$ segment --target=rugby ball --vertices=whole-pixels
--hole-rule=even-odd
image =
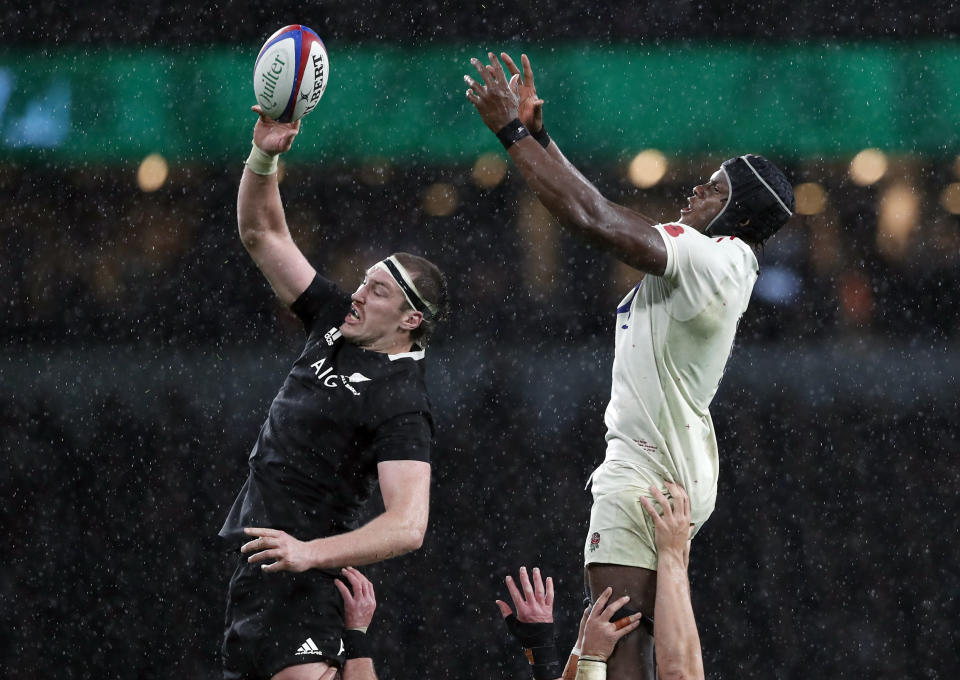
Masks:
[[[286,123],[296,121],[312,111],[316,106],[323,94],[327,83],[329,71],[328,57],[324,44],[314,31],[302,25],[290,25],[282,28],[268,38],[259,52],[254,68],[253,81],[257,102],[269,118]]]

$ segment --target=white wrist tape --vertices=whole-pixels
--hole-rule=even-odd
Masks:
[[[253,144],[251,151],[245,163],[250,170],[256,174],[265,176],[276,173],[278,168],[278,155],[270,156]]]
[[[582,657],[578,660],[576,680],[606,680],[607,670],[607,666],[605,662],[586,659]]]

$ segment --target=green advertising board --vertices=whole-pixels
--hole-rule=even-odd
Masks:
[[[944,156],[960,152],[960,47],[947,43],[852,44],[633,46],[546,45],[529,48],[550,132],[569,153],[604,162],[650,147],[675,155],[724,154],[746,150],[789,157],[843,157],[868,146],[896,152]],[[0,147],[5,158],[75,164],[129,162],[156,151],[175,161],[221,162],[246,156],[253,119],[252,65],[257,46],[247,49],[171,50],[70,47],[58,50],[0,55]],[[332,72],[324,99],[308,118],[289,161],[353,162],[372,157],[415,162],[462,163],[499,146],[464,97],[463,74],[472,73],[468,58],[484,54],[487,47],[456,45],[407,50],[389,46],[328,44]]]

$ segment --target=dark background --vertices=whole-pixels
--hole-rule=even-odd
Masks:
[[[273,395],[301,346],[298,326],[277,304],[235,237],[236,167],[189,164],[157,193],[141,194],[130,181],[135,165],[93,168],[0,162],[0,446],[7,468],[0,485],[7,562],[0,584],[8,625],[0,630],[4,675],[11,677],[216,677],[228,559],[213,539],[245,475],[245,460]],[[957,401],[960,228],[955,217],[938,218],[934,230],[919,231],[904,256],[893,261],[875,248],[877,189],[855,187],[825,165],[822,180],[838,199],[825,232],[813,218],[797,217],[766,247],[761,266],[789,271],[803,283],[795,296],[754,296],[713,410],[720,442],[721,472],[717,510],[694,543],[690,568],[693,594],[709,677],[954,678],[958,671],[958,450]],[[314,263],[349,287],[364,266],[393,250],[424,252],[449,273],[456,315],[430,348],[429,378],[438,417],[431,524],[423,550],[364,570],[377,584],[376,661],[381,677],[469,678],[527,677],[523,658],[505,639],[492,600],[503,595],[502,577],[521,565],[538,566],[557,579],[561,651],[573,642],[582,597],[581,554],[590,500],[582,485],[603,454],[603,422],[612,356],[611,312],[629,285],[611,260],[574,239],[553,233],[560,264],[546,289],[527,285],[527,245],[515,227],[525,190],[515,172],[493,190],[474,187],[466,167],[399,167],[383,185],[366,182],[361,168],[290,168],[282,186],[292,230]],[[953,7],[770,3],[762,15],[749,3],[575,6],[566,3],[385,5],[325,2],[316,30],[339,40],[419,43],[489,39],[610,41],[951,38],[960,23]],[[2,9],[3,38],[11,45],[199,45],[252,40],[297,17],[301,4],[78,7],[46,3]],[[459,208],[449,217],[432,217],[421,207],[422,188],[440,180],[459,189]],[[633,202],[635,193],[607,166],[583,168],[613,200]],[[654,190],[658,204],[679,204],[690,189],[688,177],[675,177]],[[794,158],[784,168],[794,181],[809,181],[809,166]],[[933,181],[924,191],[925,213],[937,208]],[[949,175],[949,167],[931,164],[930,177]]]

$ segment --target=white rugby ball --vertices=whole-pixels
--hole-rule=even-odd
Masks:
[[[255,64],[253,78],[256,100],[268,117],[284,123],[296,121],[312,111],[316,106],[325,91],[329,73],[328,57],[324,44],[314,31],[302,25],[291,25],[280,29],[267,39],[260,51]]]

